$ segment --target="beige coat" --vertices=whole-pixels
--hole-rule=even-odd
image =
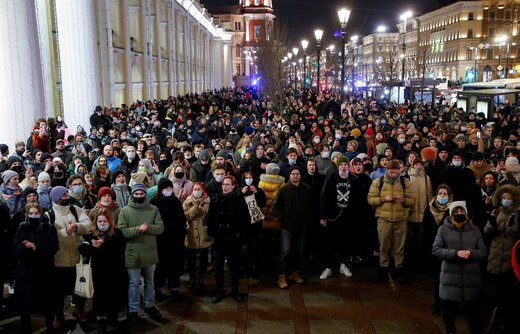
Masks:
[[[375,208],[375,216],[390,222],[406,222],[408,218],[408,209],[414,205],[415,201],[415,195],[409,179],[404,178],[405,189],[403,190],[399,179],[392,183],[386,173],[383,178],[384,183],[381,189],[379,191],[381,178],[378,178],[373,181],[368,194],[368,203]],[[395,197],[400,196],[405,198],[404,203],[387,202],[383,203],[382,199],[387,196]]]
[[[53,203],[53,209],[55,213],[55,220],[54,225],[58,234],[59,244],[59,250],[55,255],[55,259],[54,263],[56,267],[74,267],[79,260],[79,255],[78,248],[83,241],[82,235],[87,233],[91,228],[91,220],[80,207],[74,206],[78,215],[78,222],[70,211],[69,206],[61,206]],[[67,228],[72,222],[76,222],[78,229],[70,235],[67,232]]]
[[[197,200],[192,194],[186,198],[183,204],[183,209],[185,214],[188,227],[187,228],[187,233],[185,243],[186,247],[192,249],[201,249],[208,248],[213,243],[213,239],[207,234],[207,218],[210,201],[209,197]]]
[[[429,205],[432,198],[432,185],[429,176],[425,175],[425,171],[418,172],[413,168],[409,169],[410,182],[412,186],[415,196],[415,203],[410,209],[408,218],[408,222],[418,223],[422,223],[425,210]]]

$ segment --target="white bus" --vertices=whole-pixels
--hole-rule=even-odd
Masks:
[[[462,91],[471,91],[489,89],[520,89],[520,79],[499,79],[486,82],[481,82],[467,83],[462,85]]]

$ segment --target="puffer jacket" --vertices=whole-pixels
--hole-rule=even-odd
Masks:
[[[158,255],[156,237],[164,231],[163,222],[158,208],[150,204],[146,201],[143,203],[135,203],[131,198],[127,206],[121,209],[119,215],[118,223],[117,227],[122,231],[126,239],[125,262],[125,267],[130,268],[144,268],[158,263]],[[140,233],[138,230],[142,223],[147,223],[149,226],[145,233]]]
[[[413,167],[409,169],[410,182],[414,191],[415,197],[415,203],[410,209],[408,220],[410,222],[417,223],[421,223],[423,220],[425,209],[428,208],[430,202],[432,198],[432,185],[429,176],[425,175],[424,171],[417,172]]]
[[[485,246],[479,229],[470,221],[463,225],[461,231],[457,230],[451,221],[451,216],[445,219],[443,225],[439,227],[433,246],[433,253],[442,261],[441,268],[439,294],[441,299],[446,300],[462,302],[479,300],[481,292],[481,276],[478,262],[484,259],[487,251]],[[456,255],[458,250],[470,250],[471,254],[468,259],[462,259]]]
[[[86,234],[91,228],[91,220],[81,208],[77,206],[73,206],[71,207],[77,211],[78,221],[72,213],[70,206],[63,206],[53,203],[53,209],[55,216],[54,226],[56,229],[58,235],[59,245],[59,250],[55,255],[55,259],[54,263],[56,267],[74,267],[79,260],[79,253],[78,248],[83,241],[82,235]],[[70,235],[67,232],[67,228],[70,224],[70,222],[76,222],[78,229]]]
[[[279,189],[284,185],[285,181],[283,177],[279,175],[261,174],[260,177],[260,181],[258,187],[263,190],[266,196],[266,204],[264,208],[262,208],[265,218],[263,222],[263,228],[280,229],[280,222],[277,218],[272,211],[272,204],[275,197]]]
[[[386,173],[382,179],[384,183],[380,191],[380,186],[381,178],[377,178],[372,183],[368,195],[368,203],[375,208],[375,216],[390,222],[402,222],[407,221],[409,208],[413,206],[415,202],[415,194],[410,182],[408,179],[404,178],[405,189],[404,190],[399,179],[392,183],[387,174]],[[390,202],[382,203],[382,198],[388,196],[396,197],[399,196],[406,198],[403,203],[398,203]]]
[[[204,249],[210,247],[214,240],[207,234],[207,217],[211,198],[207,197],[199,200],[190,195],[188,196],[183,204],[183,208],[188,226],[185,244],[188,249]]]
[[[503,185],[497,189],[492,199],[493,205],[498,208],[493,213],[484,229],[484,233],[493,237],[488,260],[487,271],[493,274],[501,274],[513,271],[511,262],[512,254],[512,249],[516,242],[520,239],[519,221],[518,213],[520,206],[520,190],[516,187],[512,185]],[[507,208],[501,207],[501,198],[504,193],[508,193],[513,195],[513,205]]]

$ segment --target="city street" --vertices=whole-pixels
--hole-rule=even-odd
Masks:
[[[247,292],[248,297],[244,303],[237,304],[230,296],[226,298],[219,304],[212,304],[210,294],[206,296],[197,296],[187,289],[181,291],[183,295],[179,301],[168,299],[157,303],[168,321],[163,326],[143,317],[138,325],[129,325],[129,333],[210,333],[215,334],[240,333],[257,334],[263,333],[276,334],[295,333],[299,334],[356,333],[382,333],[386,334],[419,333],[444,333],[441,316],[431,314],[431,282],[427,276],[419,276],[406,285],[400,286],[392,282],[379,284],[371,282],[376,271],[371,268],[356,271],[351,279],[337,275],[326,281],[320,281],[316,272],[302,285],[291,284],[289,289],[281,290],[276,287],[274,276],[269,277],[265,276],[258,280],[244,278],[241,282],[242,291]],[[0,320],[0,333],[18,333],[20,329],[18,317]],[[489,299],[493,296],[493,290],[489,286],[485,288],[483,313],[484,328],[488,328],[491,311]],[[457,319],[458,333],[469,333],[465,320],[460,315]],[[83,330],[87,333],[97,333],[96,324],[83,325]],[[37,317],[33,322],[34,328],[43,328],[43,317]],[[59,333],[65,333],[74,328],[74,321],[67,322],[69,328]],[[210,290],[213,284],[213,277],[209,276],[207,282]],[[495,328],[488,333],[496,333]]]

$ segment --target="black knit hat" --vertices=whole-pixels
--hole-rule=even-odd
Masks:
[[[35,194],[38,198],[38,194],[36,189],[29,187],[28,187],[22,192],[23,198],[27,203],[27,196],[31,194]]]
[[[163,177],[158,181],[157,188],[158,193],[161,193],[164,189],[169,187],[173,187],[173,184],[171,180],[165,177]]]

